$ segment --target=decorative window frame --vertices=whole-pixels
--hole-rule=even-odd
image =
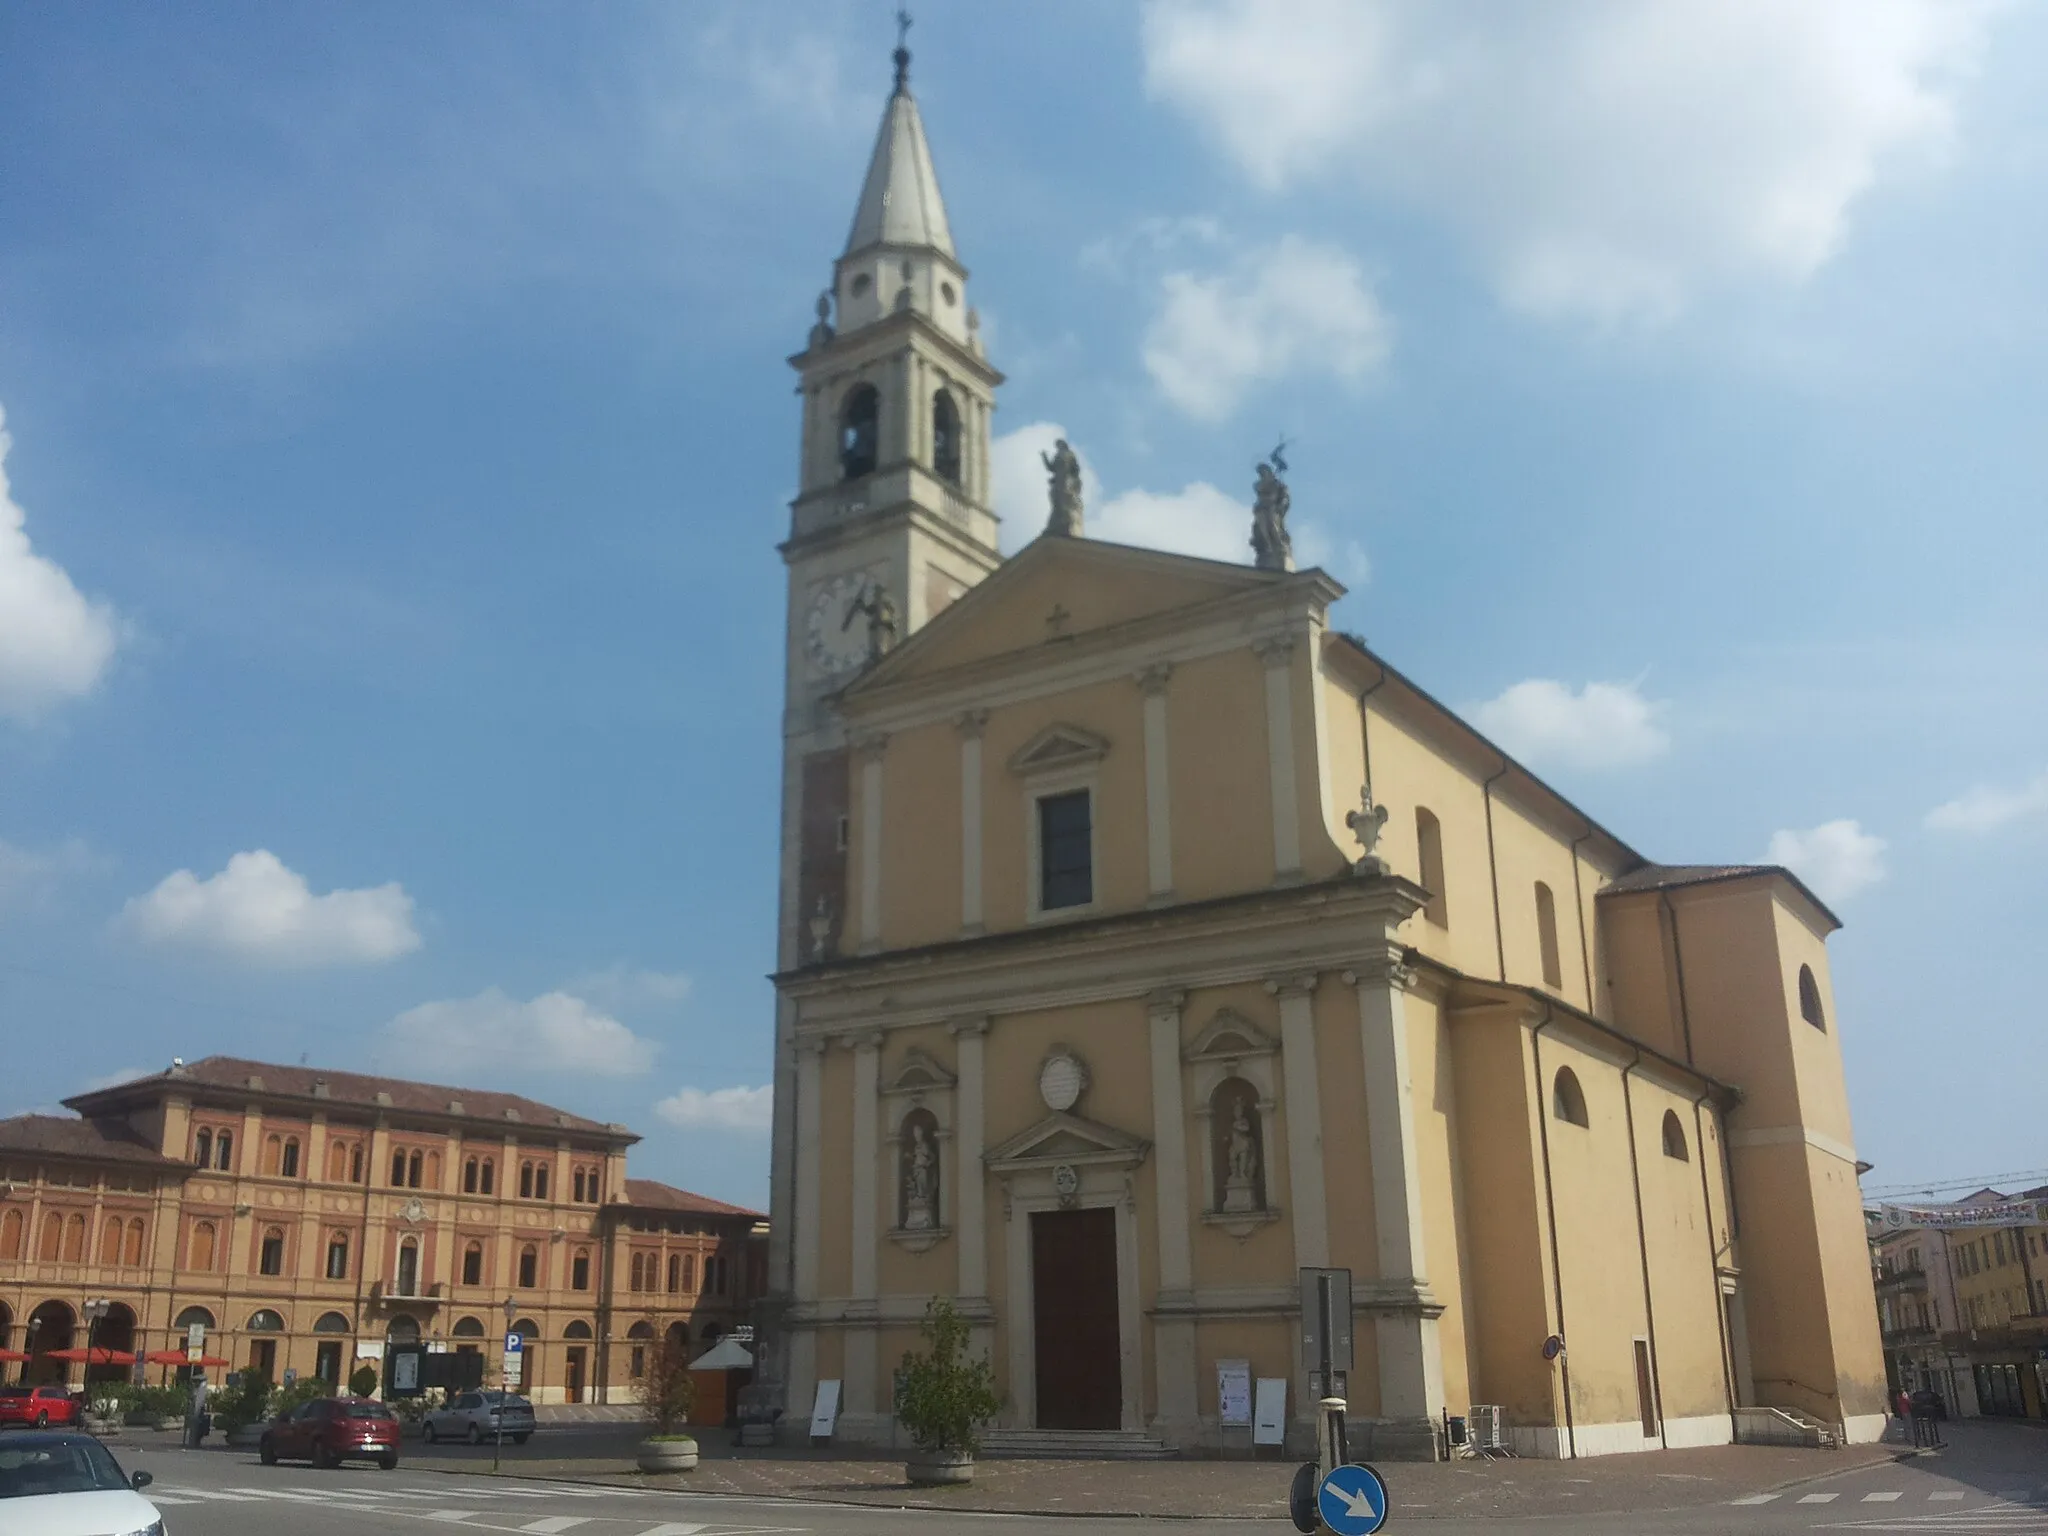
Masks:
[[[882,1150],[888,1174],[882,1185],[887,1202],[885,1237],[907,1251],[921,1254],[952,1235],[958,1165],[954,1137],[957,1076],[923,1050],[912,1046],[890,1078],[879,1089],[886,1115]],[[912,1112],[921,1109],[930,1113],[935,1121],[939,1175],[939,1198],[935,1227],[913,1231],[902,1228],[901,1174],[905,1140],[905,1123]]]
[[[1281,1177],[1274,1156],[1282,1140],[1278,1098],[1278,1040],[1238,1010],[1224,1006],[1183,1049],[1184,1081],[1201,1151],[1202,1221],[1242,1240],[1264,1225],[1278,1221],[1283,1213],[1273,1198]],[[1254,1102],[1260,1118],[1265,1206],[1257,1211],[1225,1213],[1215,1206],[1216,1171],[1212,1099],[1218,1087],[1233,1077],[1251,1084],[1258,1096]]]
[[[1109,751],[1110,741],[1096,733],[1075,725],[1055,723],[1036,734],[1008,760],[1009,771],[1023,782],[1027,923],[1054,922],[1093,915],[1102,908],[1100,764]],[[1090,900],[1084,903],[1047,909],[1043,904],[1042,842],[1039,806],[1041,800],[1082,789],[1089,795],[1089,846]]]

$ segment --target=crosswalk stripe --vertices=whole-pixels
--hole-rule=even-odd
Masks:
[[[1765,1493],[1736,1499],[1730,1502],[1736,1506],[1750,1506],[1766,1504],[1781,1497],[1780,1493]]]
[[[1928,1496],[1930,1501],[1960,1501],[1965,1496],[1961,1490],[1932,1491]]]
[[[562,1517],[558,1516],[539,1519],[518,1527],[522,1532],[535,1533],[535,1536],[555,1536],[559,1533],[591,1522],[587,1517]]]
[[[636,1536],[696,1536],[708,1527],[700,1523],[664,1523],[642,1530]]]
[[[466,1521],[482,1512],[466,1509],[442,1509],[423,1513],[423,1519],[453,1523]]]
[[[1900,1492],[1893,1491],[1891,1492],[1872,1492],[1863,1496],[1862,1502],[1869,1503],[1885,1503],[1898,1501],[1902,1496]]]
[[[162,1495],[153,1491],[145,1497],[154,1505],[170,1507],[180,1507],[202,1502],[194,1498]]]
[[[1797,1502],[1801,1504],[1820,1504],[1831,1503],[1839,1497],[1839,1493],[1831,1492],[1815,1493],[1802,1496]]]

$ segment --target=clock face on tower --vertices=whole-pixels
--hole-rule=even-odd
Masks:
[[[824,675],[839,675],[856,667],[867,658],[869,640],[866,616],[852,611],[871,580],[866,573],[847,573],[822,583],[813,594],[806,617],[806,651],[813,666]]]

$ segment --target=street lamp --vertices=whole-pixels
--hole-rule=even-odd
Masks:
[[[509,1394],[509,1384],[508,1373],[501,1368],[501,1384],[499,1401],[495,1415],[495,1435],[493,1465],[494,1474],[499,1471],[504,1432],[504,1422]],[[517,1310],[515,1299],[508,1294],[502,1305],[507,1337],[510,1337]],[[522,1349],[522,1369],[523,1373],[523,1353]]]
[[[97,1326],[111,1310],[111,1303],[106,1297],[87,1299],[82,1311],[87,1324],[84,1362],[82,1368],[82,1379],[85,1384],[90,1385],[91,1355]]]

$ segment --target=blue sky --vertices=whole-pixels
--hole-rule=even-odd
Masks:
[[[782,536],[797,428],[788,367],[843,238],[889,80],[890,5],[0,7],[0,401],[7,441],[0,549],[0,1113],[48,1105],[94,1081],[217,1051],[524,1090],[645,1133],[635,1169],[740,1201],[765,1199]],[[1062,429],[1088,461],[1092,532],[1241,559],[1252,462],[1288,435],[1298,546],[1352,586],[1337,619],[1484,724],[1650,857],[1794,862],[1847,920],[1831,948],[1860,1146],[1878,1187],[2047,1168],[2038,1087],[2048,1072],[2034,968],[2048,895],[2048,430],[2048,12],[1965,0],[1460,6],[1365,0],[1113,5],[952,0],[919,7],[912,74],[1002,390],[998,482],[1031,493],[1035,448]]]

